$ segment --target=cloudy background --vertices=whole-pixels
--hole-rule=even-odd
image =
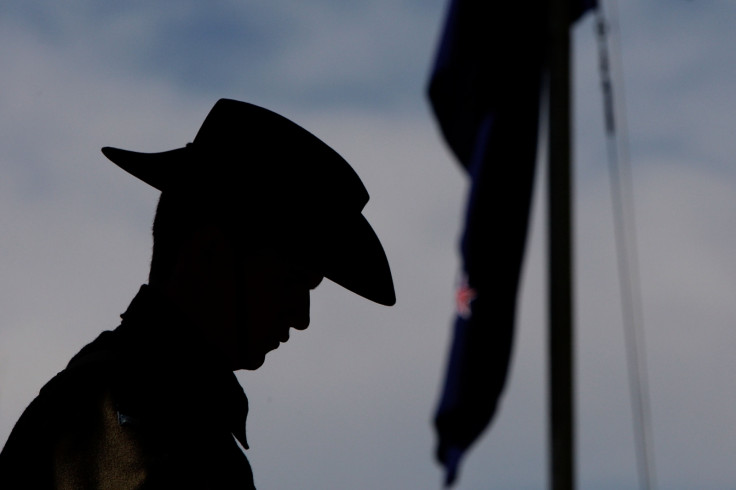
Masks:
[[[429,424],[444,370],[458,260],[456,249],[466,182],[441,141],[423,93],[444,14],[445,0],[327,0],[103,2],[77,0],[72,2],[5,0],[0,6],[0,444],[37,391],[83,345],[103,329],[113,328],[146,276],[150,250],[149,230],[158,193],[111,165],[98,150],[105,144],[144,151],[167,150],[191,141],[208,110],[220,96],[252,101],[292,118],[326,140],[353,164],[373,196],[365,211],[383,241],[394,272],[399,304],[392,308],[380,307],[325,282],[313,295],[312,326],[269,355],[262,370],[238,375],[251,401],[248,454],[260,489],[439,489],[442,475],[432,458],[434,437]],[[721,1],[627,2],[619,6],[634,179],[656,466],[661,489],[731,489],[736,487],[736,328],[736,238],[735,103],[736,75],[736,3]],[[575,76],[578,482],[585,489],[637,489],[635,452],[620,312],[593,25],[589,17],[575,27]],[[539,489],[547,484],[544,213],[544,186],[538,186],[523,286],[519,325],[509,386],[494,425],[473,448],[462,469],[459,489]]]

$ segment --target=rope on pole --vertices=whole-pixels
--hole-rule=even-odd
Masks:
[[[595,14],[599,54],[599,63],[604,109],[614,226],[624,334],[632,409],[639,481],[642,488],[649,490],[656,489],[656,479],[647,374],[638,260],[636,242],[633,196],[633,182],[628,143],[623,92],[623,82],[617,33],[618,21],[616,13],[615,2],[611,1],[610,11],[613,22],[608,23],[600,1]],[[615,66],[609,56],[609,41],[615,56]]]

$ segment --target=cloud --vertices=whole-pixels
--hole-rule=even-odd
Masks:
[[[175,148],[189,141],[218,96],[242,98],[276,109],[318,134],[352,162],[372,196],[365,211],[385,245],[394,274],[399,302],[393,309],[376,306],[327,283],[314,293],[313,326],[270,355],[262,371],[239,375],[251,399],[250,454],[257,480],[263,487],[370,488],[424,488],[439,485],[440,474],[432,460],[433,435],[429,424],[444,366],[457,265],[456,248],[466,182],[441,141],[423,94],[444,7],[443,2],[277,2],[264,4],[233,2],[193,3],[130,4],[5,2],[0,9],[0,58],[11,68],[0,72],[0,227],[3,239],[0,261],[0,440],[4,439],[19,413],[46,380],[101,329],[112,328],[145,276],[150,253],[149,229],[157,194],[106,161],[98,151],[103,144],[150,152]],[[656,453],[661,485],[668,488],[728,488],[736,478],[730,460],[736,440],[731,421],[735,401],[731,292],[735,284],[733,217],[736,177],[731,169],[733,57],[729,42],[732,5],[677,2],[621,6],[624,62],[628,100]],[[635,465],[613,239],[592,25],[588,19],[576,30],[577,326],[580,481],[586,488],[635,488]],[[510,383],[495,424],[473,449],[463,469],[461,488],[540,488],[546,482],[546,355],[544,186],[538,186]]]

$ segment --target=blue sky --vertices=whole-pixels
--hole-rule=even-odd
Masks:
[[[274,109],[315,132],[351,162],[372,196],[365,212],[385,245],[394,273],[399,304],[392,308],[379,307],[326,282],[313,295],[312,326],[270,355],[261,371],[238,375],[251,401],[248,452],[259,488],[375,489],[440,488],[441,472],[432,459],[434,439],[429,423],[443,373],[458,264],[456,245],[467,182],[441,141],[423,94],[445,9],[444,1],[273,1],[267,2],[97,2],[5,1],[0,7],[0,288],[0,441],[5,439],[18,415],[39,389],[83,344],[112,327],[146,277],[156,193],[109,163],[98,150],[107,145],[143,151],[169,150],[191,141],[210,107],[222,96],[245,100]],[[632,156],[656,462],[661,489],[724,489],[736,486],[735,371],[736,319],[736,174],[734,170],[736,101],[735,5],[729,2],[673,0],[619,4],[623,63]],[[591,18],[575,27],[575,91],[578,479],[581,489],[637,489],[632,427],[618,294],[595,43]],[[537,188],[511,376],[498,418],[466,459],[458,488],[543,488],[546,482],[544,185]]]

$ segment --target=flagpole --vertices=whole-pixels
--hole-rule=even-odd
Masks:
[[[574,432],[574,395],[572,267],[572,197],[570,87],[570,12],[568,0],[551,0],[549,20],[550,49],[549,58],[548,217],[548,259],[549,263],[548,286],[549,332],[549,429],[550,471],[551,489],[556,490],[571,490],[575,488]]]

